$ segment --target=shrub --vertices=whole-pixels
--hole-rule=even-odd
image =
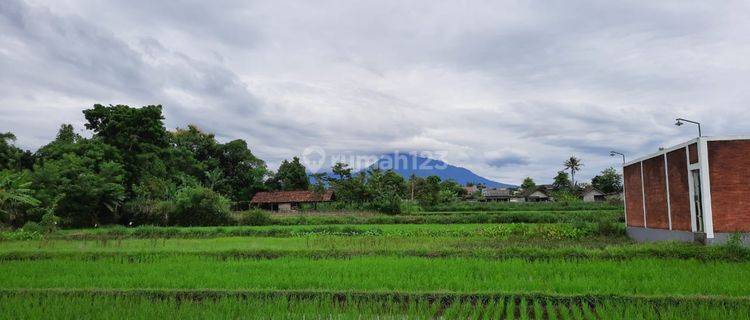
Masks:
[[[621,224],[606,218],[600,218],[597,222],[596,228],[599,235],[606,236],[620,236],[625,234],[625,228]]]
[[[54,232],[58,230],[58,227],[62,219],[58,217],[51,212],[45,213],[42,217],[40,224],[46,234]]]
[[[376,198],[371,204],[374,210],[382,213],[389,214],[401,214],[401,201],[400,197],[396,194],[386,194]]]
[[[245,211],[240,213],[239,221],[238,221],[240,225],[259,226],[268,225],[272,223],[272,220],[269,212],[259,209],[251,209],[253,210]]]
[[[422,207],[415,201],[405,200],[400,203],[401,208],[401,212],[404,214],[415,214],[423,211]]]
[[[230,205],[230,201],[226,198],[210,189],[200,186],[190,186],[179,189],[173,199],[167,202],[164,209],[168,214],[168,220],[172,225],[187,226],[197,226],[220,225],[227,223],[229,218]]]
[[[36,222],[32,221],[27,221],[21,229],[23,232],[32,233],[36,233],[40,234],[44,233],[44,229],[43,226]]]

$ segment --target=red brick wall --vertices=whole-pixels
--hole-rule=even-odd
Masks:
[[[732,141],[708,141],[708,148],[709,168],[711,184],[712,212],[714,232],[732,232],[739,231],[750,232],[750,140],[734,140]]]
[[[645,195],[646,211],[646,225],[648,228],[669,229],[668,216],[664,162],[663,156],[657,156],[643,161],[643,174]]]
[[[667,155],[669,179],[669,190],[671,210],[672,224],[673,230],[691,231],[691,213],[690,208],[691,204],[690,199],[688,180],[686,152],[684,147],[670,152]]]
[[[643,215],[642,187],[641,182],[641,176],[640,163],[634,163],[624,168],[624,183],[626,191],[627,220],[627,226],[642,227],[644,226]]]
[[[698,156],[697,145],[698,144],[694,143],[688,146],[689,150],[688,149],[689,152],[690,164],[698,163]]]

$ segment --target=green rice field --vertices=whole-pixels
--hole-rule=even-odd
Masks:
[[[0,239],[0,315],[15,319],[107,319],[118,318],[259,319],[705,319],[742,319],[750,317],[750,250],[733,245],[707,247],[693,244],[675,243],[633,244],[619,229],[589,218],[590,211],[556,210],[539,206],[538,214],[573,214],[556,222],[351,224],[236,226],[181,228],[167,227],[102,228],[79,230],[62,230],[44,235],[5,230]],[[498,211],[494,214],[528,216],[535,211]],[[443,211],[417,213],[424,216],[445,216]]]

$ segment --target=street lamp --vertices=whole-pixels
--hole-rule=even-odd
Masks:
[[[625,164],[626,160],[625,162],[625,155],[622,153],[615,151],[610,151],[610,156],[613,157],[617,155],[619,155],[623,158],[622,159],[623,164]]]
[[[619,154],[622,158],[623,167],[622,184],[622,193],[623,197],[622,198],[625,216],[625,220],[627,221],[627,203],[625,197],[625,171],[624,173],[625,168],[625,164],[626,160],[625,161],[625,156],[623,153],[615,151],[610,151],[610,156],[613,157]]]
[[[682,118],[677,118],[676,121],[675,125],[677,126],[681,126],[686,122],[694,124],[696,124],[698,128],[699,137],[702,137],[701,127],[700,123],[695,121],[689,120]]]

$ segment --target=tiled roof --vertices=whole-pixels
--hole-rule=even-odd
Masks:
[[[288,203],[322,202],[332,201],[333,197],[333,190],[327,190],[325,193],[321,194],[310,191],[303,190],[301,191],[283,191],[261,192],[256,193],[250,203],[257,204]]]
[[[482,192],[484,197],[510,197],[511,193],[509,189],[484,189]]]

